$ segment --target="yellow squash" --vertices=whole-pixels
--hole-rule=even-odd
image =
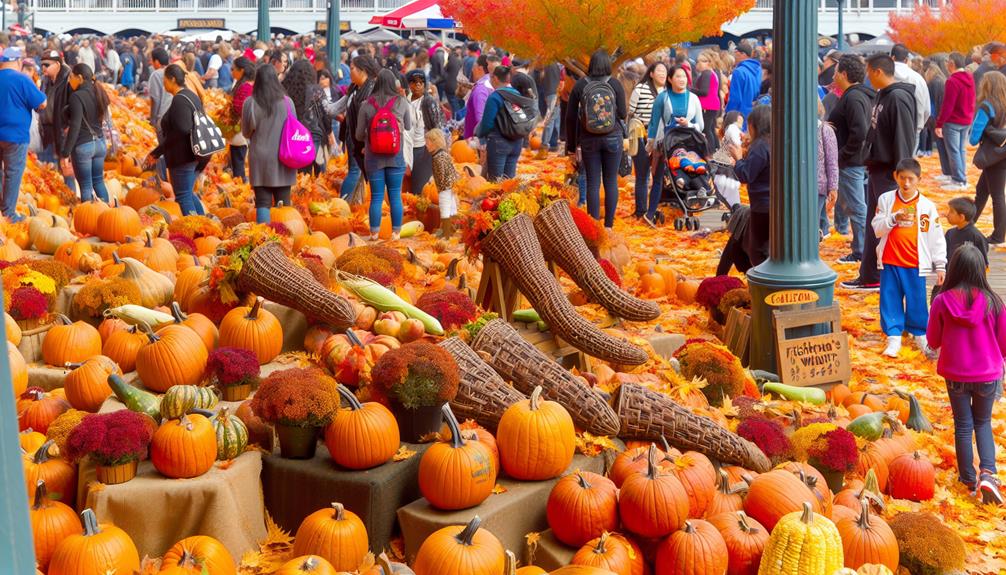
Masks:
[[[803,510],[787,514],[781,518],[774,528],[767,544],[759,566],[758,575],[792,575],[831,574],[843,568],[844,560],[843,548],[839,532],[833,522],[823,515],[813,513],[810,503],[804,502]]]

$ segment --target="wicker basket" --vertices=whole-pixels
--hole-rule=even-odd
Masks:
[[[559,403],[568,410],[576,426],[595,435],[616,436],[620,428],[617,416],[602,396],[596,393],[583,382],[521,337],[515,329],[499,318],[488,323],[481,329],[472,346],[476,352],[485,352],[493,369],[505,378],[511,380],[517,389],[529,395],[537,385],[543,386],[545,398]]]
[[[660,307],[654,302],[639,299],[629,294],[620,288],[607,276],[590,251],[572,218],[568,203],[564,201],[555,201],[540,212],[534,219],[534,226],[545,257],[559,265],[588,295],[594,301],[599,303],[614,315],[632,321],[651,321],[660,316]]]
[[[616,364],[627,365],[638,365],[646,362],[648,357],[645,351],[623,339],[618,339],[604,333],[592,323],[580,316],[561,289],[554,275],[548,271],[531,218],[525,214],[519,214],[490,234],[482,243],[483,251],[497,263],[513,280],[517,286],[555,333],[574,347],[590,355]]]
[[[54,324],[47,319],[30,319],[28,320],[17,320],[16,322],[21,330],[22,337],[18,347],[26,363],[34,363],[42,361],[42,344],[47,332]]]
[[[615,399],[616,408],[621,424],[621,436],[630,439],[656,440],[664,437],[674,447],[701,452],[722,462],[737,464],[760,473],[768,471],[771,467],[770,461],[757,446],[733,433],[706,417],[697,415],[673,401],[670,397],[635,384],[626,383],[621,385]]]
[[[270,242],[255,249],[243,267],[238,279],[238,288],[244,291],[252,292],[274,302],[300,311],[310,318],[326,323],[339,331],[352,327],[355,322],[356,314],[355,310],[350,302],[321,285],[308,270],[297,265],[289,259],[277,243]]]
[[[450,403],[455,415],[460,419],[473,419],[487,429],[495,431],[504,411],[511,405],[528,398],[523,394],[508,384],[473,350],[464,342],[455,336],[438,344],[449,352],[454,358],[459,368],[460,381],[456,397]]]

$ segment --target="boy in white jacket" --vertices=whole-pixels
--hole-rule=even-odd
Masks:
[[[917,347],[925,353],[930,354],[926,334],[929,312],[927,300],[926,277],[935,274],[939,286],[943,282],[947,260],[946,245],[936,206],[918,191],[918,183],[921,177],[921,166],[915,159],[903,159],[897,166],[894,176],[899,188],[881,195],[872,224],[879,241],[877,253],[881,273],[880,290],[880,313],[882,330],[887,337],[887,344],[883,354],[890,357],[896,357],[901,347],[903,330],[914,335]]]

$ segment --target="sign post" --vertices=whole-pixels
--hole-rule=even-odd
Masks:
[[[269,13],[270,4],[271,0],[258,0],[257,36],[257,40],[268,44],[271,40],[271,29]]]
[[[773,310],[773,317],[776,331],[775,338],[778,374],[783,383],[796,386],[827,386],[848,382],[851,376],[849,353],[848,334],[842,331],[840,323],[841,315],[839,305],[834,304],[822,308],[783,310]],[[787,338],[786,330],[827,323],[826,333],[800,337]]]
[[[326,34],[326,44],[329,70],[336,79],[335,82],[339,81],[341,53],[341,32],[339,8],[340,0],[329,0],[327,25]]]

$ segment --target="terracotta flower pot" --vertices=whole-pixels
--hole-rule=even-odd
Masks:
[[[245,400],[250,395],[252,386],[249,382],[245,384],[228,386],[220,386],[221,390],[222,400],[229,402],[239,402]]]
[[[442,409],[444,402],[434,406],[429,406],[412,409],[407,408],[399,404],[392,402],[391,407],[399,426],[401,440],[408,443],[419,443],[422,437],[438,431],[442,423]]]
[[[311,459],[315,455],[318,437],[318,427],[307,427],[279,424],[275,424],[275,428],[279,440],[281,457],[291,459]]]
[[[96,475],[98,481],[107,485],[111,485],[123,483],[132,479],[136,476],[138,465],[138,461],[134,461],[112,466],[104,466],[100,465],[96,466]]]

